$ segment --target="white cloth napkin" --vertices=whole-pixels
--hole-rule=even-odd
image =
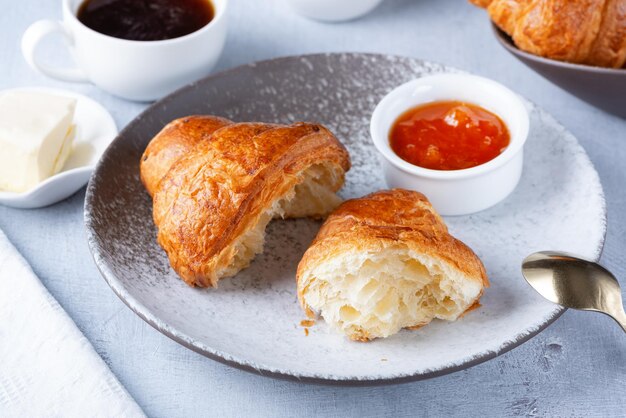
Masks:
[[[72,320],[34,274],[29,265],[0,230],[0,417],[144,417],[143,412],[116,378]]]

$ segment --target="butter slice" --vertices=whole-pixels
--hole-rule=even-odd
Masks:
[[[0,96],[0,189],[15,192],[24,192],[30,190],[42,181],[61,170],[71,151],[75,130],[72,124],[76,103],[75,99],[37,92],[9,92]]]

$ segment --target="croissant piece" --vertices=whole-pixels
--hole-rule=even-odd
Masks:
[[[330,131],[318,124],[298,123],[288,126],[257,123],[231,123],[207,119],[203,122],[196,119],[191,125],[178,122],[162,131],[173,137],[166,141],[174,146],[186,141],[184,137],[204,136],[202,126],[206,121],[209,130],[219,123],[225,124],[202,140],[197,140],[188,152],[174,163],[157,185],[153,194],[153,217],[158,230],[158,242],[167,253],[172,267],[190,286],[215,287],[221,278],[232,276],[249,264],[256,254],[262,252],[265,227],[273,217],[324,217],[341,202],[336,193],[343,184],[346,171],[350,168],[349,156],[346,150]],[[159,142],[153,148],[158,150],[164,136],[160,134],[154,140]],[[142,178],[147,178],[144,172],[149,166],[142,165]],[[168,162],[156,164],[151,168],[167,166]],[[161,150],[158,155],[170,155],[168,151]]]
[[[396,189],[377,192],[361,198],[345,201],[329,216],[299,264],[297,272],[298,299],[309,316],[317,312],[335,329],[346,334],[352,340],[364,341],[391,336],[403,328],[415,329],[425,325],[435,318],[452,321],[476,307],[485,287],[489,284],[483,264],[470,248],[450,235],[444,222],[424,196],[417,192]]]
[[[626,61],[626,0],[469,0],[474,4],[486,8],[493,22],[504,31],[511,36],[517,47],[525,51],[548,58],[576,63],[605,67],[620,68]]]
[[[195,115],[174,120],[167,125],[151,140],[142,157],[140,167],[141,179],[148,193],[152,196],[159,182],[179,159],[193,150],[198,142],[208,139],[216,130],[233,123],[229,120],[221,117],[207,115]]]

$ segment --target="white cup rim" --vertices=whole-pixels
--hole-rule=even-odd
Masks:
[[[228,8],[229,0],[219,0],[224,4],[219,8],[214,0],[210,0],[215,10],[215,15],[211,21],[199,29],[186,35],[170,39],[145,41],[143,40],[130,40],[115,37],[98,32],[85,25],[78,19],[76,14],[70,7],[70,0],[63,0],[63,7],[66,14],[77,25],[96,36],[111,41],[129,45],[140,45],[150,47],[155,47],[183,42],[201,35],[205,32],[213,28],[217,23],[223,19]]]
[[[521,151],[527,139],[529,130],[529,116],[525,105],[518,95],[506,87],[490,79],[474,75],[459,73],[444,73],[415,79],[397,87],[385,96],[376,107],[371,118],[370,133],[375,146],[385,159],[400,170],[417,176],[434,179],[449,180],[467,178],[481,175],[494,170],[510,161]],[[513,132],[509,126],[511,138],[507,149],[495,158],[483,164],[471,168],[456,170],[437,170],[420,167],[403,160],[392,150],[389,141],[389,132],[391,127],[388,123],[384,123],[383,119],[391,104],[400,100],[423,86],[431,86],[435,88],[451,82],[473,83],[497,92],[507,103],[509,113],[513,113],[517,123],[517,129]],[[487,109],[501,116],[500,109]],[[397,120],[402,112],[394,115],[393,121]],[[442,98],[438,100],[455,100],[455,96],[447,99]],[[406,105],[405,111],[416,105]],[[433,101],[425,101],[420,104],[425,104]]]

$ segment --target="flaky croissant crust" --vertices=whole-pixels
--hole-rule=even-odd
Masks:
[[[626,0],[469,0],[474,4],[486,8],[494,23],[509,35],[520,49],[544,57],[575,63],[614,68],[623,67],[626,61]]]
[[[143,154],[140,164],[141,179],[147,191],[152,196],[161,180],[178,160],[191,152],[199,142],[206,140],[217,130],[233,123],[233,122],[225,118],[209,115],[195,115],[177,119],[168,124],[151,140]]]

